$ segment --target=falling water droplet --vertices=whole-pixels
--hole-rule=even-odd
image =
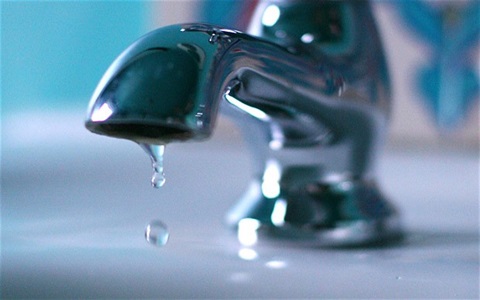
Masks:
[[[152,176],[151,183],[154,188],[159,188],[164,185],[166,180],[164,172],[163,162],[163,158],[165,149],[165,145],[160,145],[148,144],[141,143],[139,144],[149,156],[151,160],[153,169],[154,172]]]
[[[167,226],[162,222],[158,220],[154,220],[147,225],[145,229],[145,237],[146,241],[155,246],[159,246],[160,247],[166,245],[168,241],[169,236],[169,232]]]

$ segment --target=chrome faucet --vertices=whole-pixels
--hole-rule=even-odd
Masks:
[[[397,211],[376,186],[374,162],[385,136],[390,106],[388,77],[383,52],[369,4],[363,1],[292,1],[263,1],[258,4],[247,33],[205,24],[179,24],[158,29],[142,37],[128,48],[115,60],[99,83],[90,103],[86,126],[92,132],[148,144],[164,144],[177,141],[206,139],[212,134],[219,109],[237,123],[253,153],[254,174],[250,187],[240,201],[227,215],[226,222],[236,228],[245,219],[256,221],[265,232],[278,233],[313,241],[319,245],[336,246],[360,245],[385,241],[400,237],[402,232]]]

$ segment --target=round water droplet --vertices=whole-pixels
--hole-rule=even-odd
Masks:
[[[155,246],[156,246],[160,247],[165,245],[168,241],[169,236],[168,227],[163,222],[156,220],[151,222],[146,226],[145,231],[145,237],[146,241]]]

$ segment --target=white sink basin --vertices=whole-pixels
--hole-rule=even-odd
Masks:
[[[433,151],[423,152],[388,151],[381,158],[379,165],[380,183],[402,210],[408,234],[405,242],[391,247],[343,250],[302,247],[291,241],[262,239],[255,245],[246,247],[239,242],[236,235],[222,224],[224,214],[243,192],[249,181],[249,155],[236,134],[232,138],[217,134],[210,142],[167,145],[165,158],[166,186],[158,191],[150,187],[150,160],[135,143],[92,135],[82,128],[82,113],[17,116],[4,119],[3,125],[1,205],[2,219],[1,298],[338,298],[479,298],[479,194],[478,153]],[[169,225],[170,239],[164,247],[154,247],[144,240],[144,228],[152,220],[160,220]]]

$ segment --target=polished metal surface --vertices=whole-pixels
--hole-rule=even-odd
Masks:
[[[98,86],[90,103],[86,127],[93,132],[143,143],[160,144],[188,140],[203,140],[212,134],[219,110],[231,117],[242,130],[253,155],[253,180],[248,190],[237,205],[227,214],[226,222],[239,230],[244,220],[258,222],[259,231],[329,246],[352,246],[381,242],[397,238],[401,235],[398,213],[377,187],[375,177],[375,159],[384,139],[390,106],[388,78],[382,49],[368,3],[363,1],[334,2],[326,1],[262,1],[252,19],[249,33],[203,24],[183,24],[164,27],[145,35],[122,53],[107,71]]]

